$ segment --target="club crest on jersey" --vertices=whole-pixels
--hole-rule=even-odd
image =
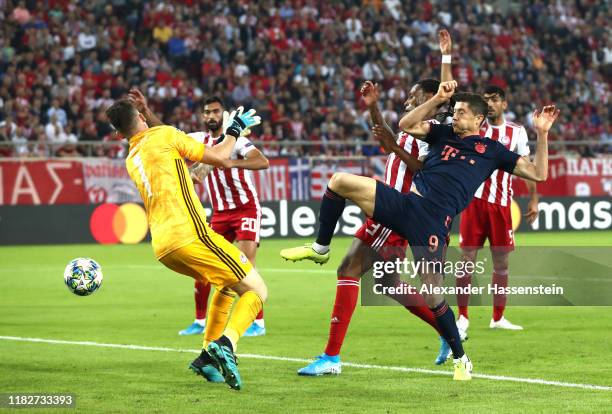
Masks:
[[[475,151],[479,153],[479,154],[483,154],[486,150],[486,145],[481,143],[476,143],[475,146]]]
[[[499,142],[504,145],[508,145],[510,141],[510,138],[508,136],[504,136],[499,139]]]

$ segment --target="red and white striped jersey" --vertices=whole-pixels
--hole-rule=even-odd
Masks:
[[[257,193],[250,170],[236,168],[226,169],[222,169],[214,168],[206,177],[204,181],[214,212],[242,208],[259,208],[259,201]],[[240,159],[245,158],[248,153],[256,148],[249,139],[245,137],[239,137],[235,144],[230,157],[232,159]],[[217,139],[212,137],[209,132],[195,132],[188,135],[210,147],[217,143]]]
[[[391,153],[387,159],[385,167],[384,182],[388,185],[403,193],[409,192],[411,187],[413,174],[407,166],[395,153]],[[427,154],[429,150],[428,144],[422,140],[418,140],[404,132],[399,132],[397,141],[398,145],[411,155],[416,157],[422,160]]]
[[[480,131],[480,135],[498,141],[511,151],[516,153],[521,156],[526,156],[530,154],[527,133],[524,127],[521,125],[505,121],[501,126],[494,126],[485,121],[482,126]],[[512,175],[501,170],[496,170],[492,174],[485,182],[481,184],[474,196],[492,203],[504,206],[509,206],[511,202],[512,192]]]

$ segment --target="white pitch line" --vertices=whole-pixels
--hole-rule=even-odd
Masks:
[[[182,349],[178,348],[158,347],[124,344],[112,344],[87,341],[73,341],[23,337],[5,336],[0,336],[0,340],[41,343],[88,346],[106,348],[113,348],[137,350],[169,352],[190,353],[199,353],[201,350]],[[612,387],[599,385],[575,383],[571,383],[532,378],[511,377],[505,376],[481,374],[475,373],[472,377],[491,380],[535,384],[571,388],[576,388],[608,391],[612,391]],[[406,367],[377,365],[342,362],[343,366],[361,369],[368,369],[394,371],[448,376],[453,374],[449,371],[445,371]],[[239,358],[308,363],[312,361],[309,359],[284,357],[254,354],[238,354]]]

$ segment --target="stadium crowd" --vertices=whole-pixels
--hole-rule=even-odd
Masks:
[[[256,108],[265,121],[252,138],[263,141],[266,155],[369,155],[379,153],[378,146],[324,145],[281,146],[277,142],[301,140],[312,142],[344,141],[348,143],[369,140],[369,125],[358,93],[363,79],[373,79],[381,85],[385,117],[395,128],[409,88],[422,77],[439,77],[440,57],[437,35],[440,28],[448,28],[453,38],[453,73],[463,90],[481,91],[489,83],[507,89],[509,104],[508,118],[529,126],[529,113],[537,106],[555,101],[562,109],[562,116],[550,139],[575,143],[557,149],[587,156],[612,150],[610,83],[612,71],[611,13],[605,2],[593,0],[558,1],[540,0],[518,0],[511,2],[476,0],[452,1],[411,1],[389,0],[337,1],[300,0],[286,1],[195,1],[155,2],[135,0],[91,1],[0,1],[0,156],[22,156],[77,155],[86,151],[78,141],[115,142],[115,146],[95,149],[93,155],[120,156],[121,138],[115,135],[105,119],[104,109],[132,86],[139,86],[164,121],[188,132],[203,129],[198,113],[200,104],[207,95],[221,96],[228,106],[243,105]],[[597,145],[582,145],[584,140],[598,140]],[[2,146],[2,142],[14,142],[16,146]]]

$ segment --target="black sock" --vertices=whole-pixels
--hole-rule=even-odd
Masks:
[[[215,342],[217,342],[222,345],[227,346],[233,353],[233,346],[230,340],[227,336],[223,335]]]
[[[329,246],[337,223],[344,209],[346,203],[345,199],[327,187],[321,203],[319,213],[319,228],[316,243],[325,246]]]
[[[441,304],[431,309],[436,319],[437,324],[443,336],[448,343],[452,350],[454,358],[460,358],[465,354],[462,345],[459,333],[456,325],[454,313],[445,300]]]

